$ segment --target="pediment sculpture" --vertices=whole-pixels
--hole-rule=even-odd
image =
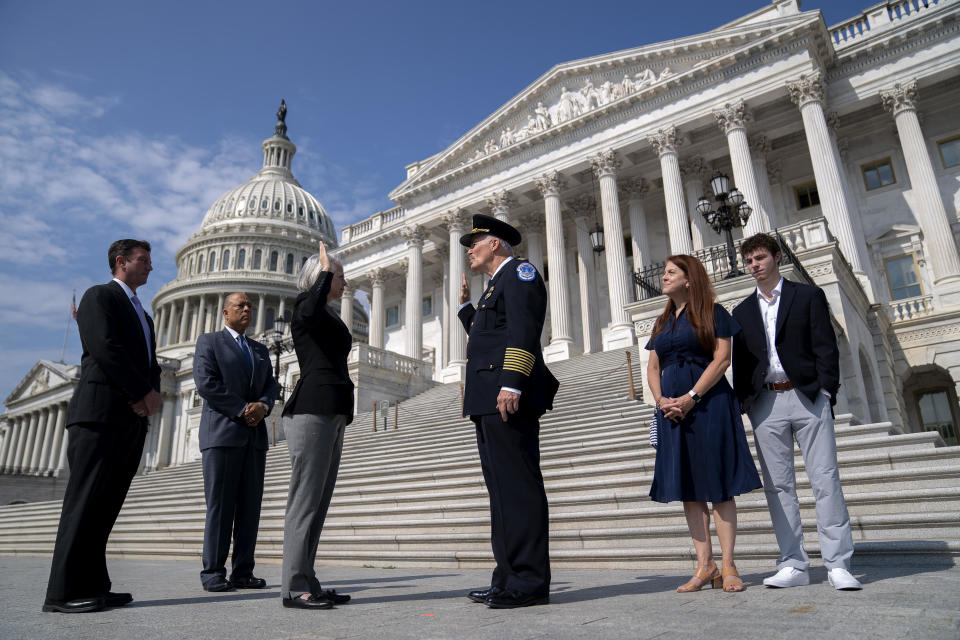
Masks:
[[[637,92],[665,81],[676,74],[668,67],[664,67],[658,75],[652,68],[646,68],[632,76],[625,74],[620,82],[605,81],[598,88],[589,77],[579,90],[571,90],[563,86],[558,100],[548,107],[540,100],[533,111],[527,114],[526,123],[518,127],[508,125],[504,127],[496,138],[489,138],[480,144],[476,150],[457,166],[463,166],[468,162],[480,159],[563,123]]]

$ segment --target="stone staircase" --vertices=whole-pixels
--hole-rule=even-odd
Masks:
[[[490,567],[488,504],[477,457],[473,424],[460,416],[459,384],[437,386],[401,404],[397,428],[372,432],[373,415],[361,412],[347,429],[339,478],[318,552],[319,565],[463,568]],[[555,410],[544,416],[541,429],[542,469],[550,502],[552,563],[556,567],[585,568],[688,569],[694,558],[680,503],[661,506],[648,498],[655,453],[648,443],[649,406],[628,399],[624,351],[579,356],[550,366],[561,382]],[[857,565],[923,562],[952,565],[960,554],[960,447],[945,447],[936,433],[901,434],[888,423],[852,424],[841,416],[836,429],[842,480],[853,523]],[[204,512],[200,463],[196,462],[136,477],[107,549],[114,556],[200,560]],[[51,553],[61,505],[59,501],[0,507],[0,555]],[[269,451],[257,558],[263,562],[279,562],[282,552],[283,519],[289,464],[284,442]],[[778,554],[762,490],[739,497],[738,564],[744,567],[770,567]],[[813,497],[797,454],[798,482],[809,552],[818,554]],[[640,372],[635,370],[636,387],[640,388]]]

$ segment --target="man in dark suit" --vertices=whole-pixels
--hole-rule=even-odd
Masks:
[[[259,342],[246,338],[244,334],[251,321],[252,305],[244,293],[233,293],[226,298],[222,312],[225,326],[221,331],[202,335],[198,338],[194,359],[194,378],[198,393],[204,400],[199,435],[207,510],[204,534],[201,581],[206,591],[227,591],[236,588],[265,588],[266,581],[253,575],[268,444],[264,418],[272,409],[277,393],[277,383],[273,376],[267,348]],[[225,567],[232,533],[234,542],[231,577],[227,580]]]
[[[80,378],[67,412],[69,481],[66,488],[43,611],[68,613],[97,611],[106,606],[121,606],[132,601],[130,593],[113,593],[106,565],[105,548],[111,531],[140,462],[149,417],[161,409],[160,368],[156,360],[153,324],[135,293],[145,283],[152,268],[149,242],[127,239],[111,243],[107,257],[114,277],[110,283],[91,287],[84,293],[76,315],[82,346]]]
[[[784,588],[809,584],[809,557],[803,547],[803,535],[794,471],[794,438],[798,443],[815,497],[820,548],[830,583],[838,590],[858,590],[862,586],[849,572],[853,546],[850,522],[839,478],[832,408],[839,388],[839,353],[825,294],[820,288],[783,279],[780,273],[781,249],[773,237],[759,233],[743,241],[741,248],[744,263],[757,282],[757,290],[734,308],[733,315],[743,329],[734,337],[733,364],[734,386],[743,412],[749,414],[763,476],[764,490],[781,553],[776,574],[763,580],[767,586]]]
[[[491,539],[496,565],[489,588],[468,593],[469,599],[495,608],[513,608],[548,603],[550,579],[547,501],[539,465],[539,417],[551,407],[559,384],[546,367],[541,354],[540,339],[546,312],[546,290],[541,276],[530,262],[512,257],[512,246],[521,242],[521,234],[511,225],[489,216],[474,215],[472,231],[461,238],[460,243],[467,246],[471,269],[491,276],[488,285],[474,308],[465,275],[461,287],[459,318],[468,334],[467,361],[463,413],[475,422],[480,461],[491,504]]]

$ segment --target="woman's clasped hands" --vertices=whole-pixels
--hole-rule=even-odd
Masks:
[[[691,396],[685,394],[678,398],[661,397],[658,403],[658,407],[665,418],[678,422],[684,419],[689,412],[696,404]]]

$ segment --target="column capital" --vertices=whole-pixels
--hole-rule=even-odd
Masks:
[[[752,114],[746,107],[745,103],[742,99],[732,105],[728,103],[721,108],[713,111],[714,116],[717,124],[724,133],[728,134],[732,131],[739,129],[745,129],[747,123],[753,120]]]
[[[606,176],[615,176],[618,169],[622,163],[613,149],[609,149],[588,157],[588,161],[597,177],[600,178]]]
[[[543,198],[550,196],[559,196],[560,191],[565,187],[566,183],[564,176],[556,170],[543,174],[541,177],[533,179]]]
[[[694,156],[680,161],[680,170],[684,179],[688,181],[702,181],[703,177],[708,173],[709,169],[703,157],[699,156]]]
[[[895,117],[905,111],[916,111],[918,98],[918,82],[915,80],[905,84],[896,83],[891,89],[879,92],[883,107]]]
[[[571,211],[572,211],[576,219],[587,217],[596,210],[596,202],[594,197],[589,194],[582,194],[567,205]]]
[[[369,271],[367,275],[373,287],[382,287],[384,284],[388,276],[388,271],[380,266]]]
[[[544,220],[542,216],[537,214],[529,214],[518,221],[524,231],[524,235],[535,234],[541,234],[544,230]]]
[[[783,168],[781,159],[774,159],[768,161],[766,165],[767,172],[769,181],[772,183],[780,183],[781,181]]]
[[[454,233],[462,232],[467,225],[468,221],[468,217],[463,209],[459,208],[455,208],[449,210],[442,215],[442,222],[449,232]]]
[[[410,271],[409,264],[409,260],[406,258],[402,258],[397,262],[398,269],[401,275],[406,276]]]
[[[657,155],[661,157],[669,153],[676,153],[678,148],[682,143],[678,130],[675,126],[671,126],[665,129],[660,129],[655,133],[647,137],[648,141],[654,149]]]
[[[755,153],[759,155],[763,155],[769,152],[771,148],[769,141],[766,135],[761,133],[762,134],[755,134],[748,137],[748,142],[751,152]]]
[[[353,299],[356,291],[356,287],[352,283],[348,282],[344,284],[343,290],[342,297],[348,299]]]
[[[401,234],[405,241],[408,247],[422,247],[426,236],[424,229],[421,225],[408,225],[401,230]]]
[[[510,207],[515,201],[510,192],[506,190],[500,190],[492,193],[485,198],[485,201],[495,215],[497,212],[508,213]]]
[[[650,191],[651,186],[645,178],[641,177],[636,177],[620,184],[621,192],[628,200],[641,199]]]
[[[797,106],[801,108],[807,104],[813,102],[823,103],[824,99],[824,90],[822,84],[820,74],[809,76],[802,74],[798,80],[794,81],[788,81],[786,85],[790,98]]]

